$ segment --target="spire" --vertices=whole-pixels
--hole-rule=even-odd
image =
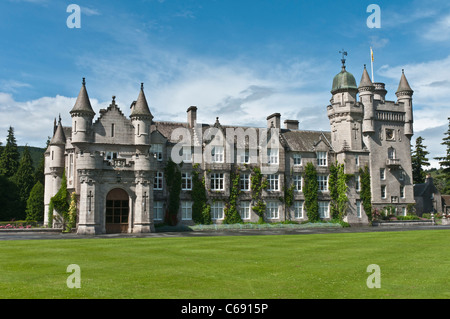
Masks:
[[[61,118],[59,118],[58,124],[56,128],[56,130],[50,142],[50,145],[65,145],[66,143],[66,138],[64,132],[63,127],[61,123]]]
[[[149,109],[149,108],[143,89],[143,83],[141,83],[141,87],[138,98],[136,102],[132,104],[132,109],[130,117],[137,116],[148,116],[152,118],[154,118],[153,117]]]
[[[402,69],[402,73],[400,81],[396,94],[398,94],[402,92],[408,93],[412,95],[413,91],[410,86],[408,82],[404,73],[404,69]]]
[[[86,84],[85,79],[84,77],[82,81],[82,86],[78,96],[75,104],[70,113],[86,113],[91,115],[95,115],[95,113],[92,108],[90,102],[87,92],[85,84]]]
[[[370,78],[366,68],[366,66],[364,63],[364,68],[360,83],[358,88],[367,87],[372,87],[373,85],[373,84]]]

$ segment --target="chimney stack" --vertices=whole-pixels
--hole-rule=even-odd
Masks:
[[[281,116],[280,113],[275,113],[273,114],[268,116],[267,119],[267,127],[270,128],[272,128],[271,127],[280,129],[281,127],[280,120]]]
[[[197,107],[195,106],[190,106],[187,110],[187,121],[190,128],[191,128],[195,127],[197,120]]]
[[[299,128],[299,121],[297,120],[285,120],[284,122],[286,130],[287,129],[294,130],[298,130]]]

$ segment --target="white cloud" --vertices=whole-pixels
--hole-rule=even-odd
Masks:
[[[81,9],[81,14],[89,16],[100,15],[100,12],[96,9],[86,7],[82,6]]]

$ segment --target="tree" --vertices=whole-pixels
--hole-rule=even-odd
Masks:
[[[33,187],[30,193],[30,195],[27,201],[26,214],[26,221],[44,221],[44,186],[39,180]]]
[[[320,217],[319,215],[318,198],[318,187],[317,172],[315,166],[310,162],[308,162],[305,168],[305,184],[304,191],[305,201],[304,203],[308,218],[308,220],[312,222],[319,221]]]
[[[435,157],[439,162],[440,165],[443,170],[443,174],[445,179],[445,188],[443,193],[445,194],[449,194],[450,192],[450,117],[448,118],[449,122],[448,129],[446,133],[445,132],[446,137],[443,138],[443,142],[440,144],[446,146],[446,156],[439,157]]]
[[[0,174],[5,176],[9,178],[13,176],[16,172],[19,166],[19,159],[20,157],[15,137],[14,136],[14,130],[11,126],[8,130],[7,142],[4,148],[0,157]]]
[[[424,171],[423,166],[431,166],[426,156],[430,153],[424,149],[427,147],[422,144],[424,139],[420,136],[416,138],[415,148],[412,154],[412,166],[413,180],[414,184],[424,183],[426,175]]]
[[[14,218],[16,219],[20,215],[20,211],[21,207],[18,194],[17,186],[8,178],[6,176],[0,175],[0,192],[0,221],[9,221]]]
[[[34,171],[33,162],[29,150],[27,146],[25,146],[23,154],[18,167],[17,171],[12,178],[12,180],[17,186],[19,190],[19,198],[22,203],[24,203],[24,208],[26,205],[26,203],[29,197],[30,192],[33,187],[35,183],[34,176]]]

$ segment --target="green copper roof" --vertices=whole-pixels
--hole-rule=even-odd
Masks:
[[[338,90],[345,89],[353,89],[357,90],[356,80],[355,79],[353,75],[345,70],[345,66],[343,66],[342,71],[335,76],[333,80],[332,90],[331,91],[332,93]]]

